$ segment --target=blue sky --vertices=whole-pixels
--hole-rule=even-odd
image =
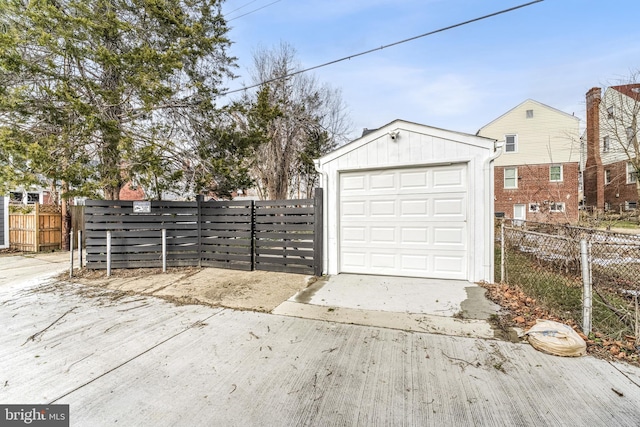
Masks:
[[[377,128],[395,119],[402,119],[451,130],[472,133],[526,99],[530,98],[584,119],[585,94],[590,87],[618,84],[640,68],[640,0],[546,0],[521,9],[312,71],[319,80],[341,90],[353,128],[352,138],[358,137],[363,128]],[[248,70],[255,50],[260,47],[271,48],[285,41],[294,47],[303,69],[522,4],[529,0],[278,0],[227,0],[223,7],[231,28],[229,35],[233,43],[230,53],[238,58],[238,79],[228,82],[227,89],[237,89],[250,82]],[[239,17],[264,6],[261,10]]]

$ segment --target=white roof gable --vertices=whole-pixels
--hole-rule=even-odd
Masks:
[[[398,131],[402,139],[402,131],[417,134],[427,135],[445,140],[449,140],[453,143],[459,143],[492,150],[495,139],[459,132],[447,130],[397,119],[385,125],[378,129],[370,131],[363,136],[347,144],[340,147],[317,160],[317,164],[325,164],[339,158],[372,142],[392,132]]]

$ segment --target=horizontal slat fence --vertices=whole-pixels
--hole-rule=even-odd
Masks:
[[[201,203],[200,216],[201,237],[200,244],[200,252],[201,266],[229,268],[241,270],[252,270],[252,261],[253,201],[228,202],[214,201]]]
[[[315,240],[322,235],[316,230],[317,220],[314,199],[301,199],[299,200],[262,201],[255,202],[255,269],[260,270],[296,272],[303,273],[314,269]]]
[[[322,275],[322,190],[317,188],[314,199],[261,202],[245,201],[223,201],[167,202],[157,201],[151,202],[150,213],[133,213],[133,201],[105,201],[87,200],[85,208],[85,225],[87,260],[87,267],[91,269],[107,269],[107,231],[111,231],[111,268],[162,267],[162,229],[166,229],[166,265],[170,267],[181,266],[199,266],[251,270],[256,269]]]
[[[167,266],[189,266],[198,265],[198,207],[196,202],[167,202],[159,201],[151,202],[151,213],[133,213],[133,201],[108,201],[86,200],[85,207],[86,259],[88,269],[106,269],[107,265],[106,251],[107,241],[107,231],[111,231],[111,268],[122,268],[162,267],[162,228],[166,229],[167,241]]]

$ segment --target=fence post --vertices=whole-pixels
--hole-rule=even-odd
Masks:
[[[250,269],[251,271],[255,270],[255,266],[256,258],[255,254],[256,248],[256,237],[255,232],[256,214],[255,212],[256,208],[254,200],[249,200],[250,208],[250,247]]]
[[[583,331],[585,335],[589,335],[591,333],[592,321],[592,288],[589,259],[589,252],[586,240],[582,239],[580,242],[581,262],[581,266],[583,286]]]
[[[202,195],[196,195],[197,213],[197,233],[198,267],[202,267],[202,250],[201,246],[202,236],[202,215],[201,208],[202,210],[201,203],[203,202],[204,196]]]
[[[34,251],[36,252],[40,252],[40,240],[39,211],[39,203],[35,203],[34,210],[34,234],[35,232],[34,241],[35,246]]]
[[[70,266],[69,277],[72,278],[73,276],[73,262],[74,254],[73,235],[73,229],[71,229],[70,232],[70,244],[69,248],[70,256]]]
[[[323,188],[314,188],[314,252],[313,256],[314,262],[314,276],[322,276],[323,272]]]
[[[107,277],[111,277],[111,231],[107,231],[107,246],[106,253],[107,273]]]
[[[166,273],[167,262],[167,255],[166,234],[166,230],[164,227],[162,230],[162,265],[163,273]]]
[[[500,279],[500,283],[504,283],[505,281],[505,245],[504,220],[501,220],[501,254]]]
[[[82,252],[83,248],[82,243],[82,230],[78,230],[78,256],[79,268],[83,268],[83,256]]]

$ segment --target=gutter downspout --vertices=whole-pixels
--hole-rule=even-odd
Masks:
[[[488,189],[489,195],[489,201],[488,206],[485,207],[485,213],[488,217],[486,221],[487,226],[490,228],[489,233],[485,233],[490,237],[488,250],[485,255],[484,263],[485,273],[487,271],[489,279],[491,283],[495,283],[494,271],[495,253],[494,255],[495,248],[494,223],[495,225],[494,181],[495,183],[493,161],[503,154],[503,148],[505,144],[505,141],[494,141],[494,152],[490,157],[485,160],[483,171],[485,176],[485,188]]]
[[[323,217],[324,218],[322,226],[323,234],[323,269],[322,273],[327,275],[328,269],[328,248],[329,244],[328,239],[328,228],[327,224],[329,220],[328,211],[328,176],[327,172],[321,169],[321,164],[320,159],[315,159],[313,160],[316,171],[321,174],[321,188],[325,189],[323,190]]]

